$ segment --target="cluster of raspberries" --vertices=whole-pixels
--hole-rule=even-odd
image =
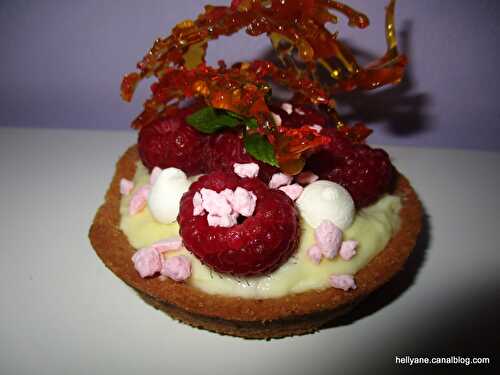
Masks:
[[[240,134],[235,131],[226,131],[212,135],[201,134],[186,122],[186,117],[193,112],[193,108],[187,108],[178,112],[177,117],[170,117],[149,125],[141,129],[138,140],[139,154],[144,165],[151,171],[155,166],[162,168],[175,167],[181,169],[189,176],[219,170],[231,172],[235,163],[257,163],[260,167],[259,177],[265,181],[279,170],[267,164],[256,160],[246,152]]]
[[[184,171],[188,176],[216,171],[232,172],[234,163],[257,163],[259,167],[259,178],[267,183],[279,170],[265,163],[256,160],[246,152],[241,136],[237,131],[228,130],[211,135],[202,134],[186,123],[186,117],[194,111],[189,107],[179,111],[177,115],[156,122],[141,129],[138,140],[139,154],[145,166],[151,171],[155,166],[162,168],[175,167]],[[386,152],[380,149],[373,149],[364,144],[354,144],[342,134],[329,125],[327,118],[317,111],[307,107],[293,107],[289,102],[271,107],[281,126],[298,127],[308,124],[312,126],[318,131],[330,137],[330,143],[317,150],[308,157],[305,169],[313,172],[321,178],[335,182],[343,186],[352,196],[357,208],[361,208],[373,203],[382,195],[391,189],[394,176],[394,169]]]
[[[287,192],[281,185],[290,188],[291,177],[279,172],[277,168],[256,160],[245,151],[241,136],[237,131],[228,130],[212,135],[201,134],[186,122],[186,117],[194,111],[191,107],[178,112],[176,116],[167,118],[142,128],[139,134],[138,146],[141,159],[148,169],[175,167],[181,169],[188,175],[206,174],[191,186],[181,199],[178,220],[182,239],[185,247],[215,271],[240,276],[251,276],[272,272],[290,257],[296,249],[300,232],[298,216],[293,200],[293,192]],[[353,143],[329,125],[325,117],[318,112],[309,108],[293,108],[291,104],[284,103],[271,109],[281,126],[296,127],[310,125],[317,131],[330,136],[331,142],[307,157],[305,173],[338,183],[348,190],[358,208],[371,204],[390,189],[393,176],[393,168],[387,155],[384,151]],[[237,171],[250,163],[255,166],[255,171]]]

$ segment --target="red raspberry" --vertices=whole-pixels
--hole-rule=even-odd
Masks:
[[[331,140],[329,144],[323,146],[307,159],[306,169],[310,169],[320,176],[323,176],[329,172],[334,165],[340,164],[343,158],[351,153],[353,146],[352,142],[339,132],[332,128],[323,128],[321,134],[329,136]]]
[[[178,220],[180,227],[180,231],[185,247],[195,255],[205,264],[220,273],[227,273],[240,276],[249,276],[263,274],[273,271],[289,258],[296,249],[298,242],[299,230],[298,216],[293,203],[281,190],[270,189],[259,179],[240,178],[233,173],[228,173],[217,171],[201,177],[198,181],[192,184],[189,190],[181,199]],[[208,226],[207,215],[193,216],[193,195],[205,187],[219,192],[226,188],[234,190],[238,185],[254,193],[257,198],[257,202],[254,214],[235,226],[228,228]]]
[[[248,163],[253,162],[253,158],[245,151],[241,137],[237,132],[229,131],[223,131],[225,132],[218,133],[211,136],[207,145],[206,152],[206,160],[207,170],[210,171],[221,170],[229,172],[233,170],[233,163]]]
[[[144,165],[150,170],[156,166],[164,169],[170,167],[175,167],[181,169],[188,175],[192,175],[201,173],[205,171],[204,158],[202,151],[207,141],[207,136],[202,134],[185,122],[185,117],[192,112],[190,109],[180,110],[176,116],[163,119],[142,128],[139,133],[138,142],[139,155]]]
[[[391,189],[394,176],[394,169],[386,152],[381,149],[374,149],[364,144],[353,144],[344,136],[333,129],[323,129],[322,133],[327,133],[332,139],[329,145],[313,155],[308,159],[306,168],[311,170],[323,179],[328,179],[341,185],[349,191],[358,209],[374,203],[382,195]]]
[[[231,131],[225,131],[211,136],[205,150],[206,164],[206,171],[212,171],[221,170],[227,172],[233,172],[233,167],[234,163],[249,163],[254,162],[260,165],[259,176],[263,181],[268,182],[273,174],[279,172],[278,169],[266,163],[256,160],[250,155],[246,151],[243,144],[243,141],[239,133]]]

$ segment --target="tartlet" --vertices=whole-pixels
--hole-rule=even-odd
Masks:
[[[147,302],[169,314],[173,318],[193,326],[224,334],[249,338],[274,338],[313,332],[345,313],[371,293],[391,279],[404,265],[406,260],[414,247],[421,228],[422,216],[422,208],[415,192],[405,177],[399,173],[397,178],[394,193],[402,198],[401,219],[400,229],[387,245],[369,264],[356,274],[357,290],[344,291],[333,288],[296,294],[280,298],[252,299],[211,295],[183,283],[155,278],[144,279],[139,276],[130,259],[135,251],[129,243],[127,238],[119,228],[120,214],[119,210],[121,197],[119,186],[121,178],[131,179],[134,175],[138,158],[137,146],[131,146],[116,164],[116,171],[105,197],[105,201],[96,214],[89,235],[93,247],[98,255],[109,269],[141,295]]]
[[[137,66],[139,71],[126,75],[122,82],[121,92],[123,100],[130,101],[137,85],[143,79],[153,76],[158,80],[151,86],[152,95],[144,105],[144,111],[132,122],[132,127],[139,130],[138,144],[130,147],[117,163],[115,175],[91,226],[89,236],[93,247],[106,266],[151,304],[178,320],[194,326],[220,333],[248,338],[272,338],[301,334],[317,330],[346,312],[400,271],[415,245],[421,226],[422,208],[415,192],[405,177],[396,171],[384,150],[370,148],[364,142],[371,130],[359,123],[352,126],[342,121],[336,111],[334,95],[359,89],[371,89],[401,81],[407,58],[398,52],[394,26],[394,0],[386,8],[387,53],[364,69],[349,51],[325,26],[327,22],[337,23],[331,9],[346,15],[350,26],[362,29],[368,26],[368,17],[337,1],[309,1],[306,6],[300,0],[233,0],[228,7],[208,7],[194,20],[184,21],[175,26],[170,36],[157,40],[150,51]],[[120,227],[121,214],[122,182],[131,185],[139,160],[151,172],[175,168],[178,175],[208,174],[192,185],[180,201],[181,209],[176,213],[183,237],[176,240],[208,268],[237,276],[270,275],[284,265],[281,253],[291,256],[300,236],[298,229],[300,200],[294,202],[307,187],[296,177],[305,171],[343,191],[350,203],[350,215],[388,193],[398,196],[401,202],[398,228],[384,248],[355,274],[332,274],[331,287],[319,287],[278,296],[246,298],[206,292],[185,281],[190,271],[182,277],[158,277],[159,269],[140,270],[133,257],[135,250]],[[265,61],[241,62],[229,67],[222,61],[214,68],[204,62],[208,41],[233,34],[244,27],[249,35],[268,34],[281,62]],[[260,225],[258,238],[249,230],[225,254],[211,241],[211,247],[205,246],[202,228],[218,235],[227,227],[238,225],[252,215],[258,193],[265,190],[272,191],[259,197],[272,196],[290,210],[280,216],[268,206],[266,216],[257,216],[245,222],[259,224],[256,218],[280,217],[275,229],[261,230],[274,224]],[[317,243],[310,248],[316,255],[307,254],[318,265],[322,258],[334,258],[343,235],[339,224],[322,218],[321,224],[312,225]],[[222,188],[197,189],[210,179],[220,179],[213,186],[220,186],[225,177],[234,183],[237,173],[245,187],[256,186],[254,192],[236,184],[224,196]],[[210,198],[201,198],[204,190],[209,190],[229,210],[222,216],[205,206]],[[287,87],[295,94],[289,103],[272,99],[272,83]],[[237,165],[251,165],[258,169],[249,186],[236,170]],[[247,215],[235,207],[236,191],[241,188],[247,195]],[[168,260],[151,248],[157,266],[161,265],[161,275],[171,276],[163,268]],[[273,178],[278,175],[290,181],[272,187]],[[332,80],[320,81],[319,67],[323,68]],[[152,181],[140,194],[147,194],[155,189]],[[337,277],[349,280],[349,285],[339,286]],[[220,245],[228,237],[217,237]],[[149,197],[141,196],[143,206]],[[262,265],[263,254],[270,255]],[[322,235],[320,228],[331,228]],[[339,212],[346,207],[339,203]]]

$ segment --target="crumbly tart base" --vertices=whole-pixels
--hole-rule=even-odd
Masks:
[[[131,258],[134,252],[125,235],[119,228],[120,216],[119,209],[121,197],[119,190],[119,182],[121,178],[132,179],[135,173],[136,163],[139,159],[137,147],[132,145],[117,162],[114,178],[106,194],[104,203],[97,212],[89,233],[91,243],[96,252],[108,268],[126,283],[139,292],[144,300],[176,319],[190,325],[223,334],[247,338],[266,339],[302,334],[315,331],[348,311],[356,304],[385,283],[403,268],[405,262],[415,245],[422,224],[422,207],[415,192],[405,177],[399,174],[394,193],[402,197],[401,222],[400,229],[384,249],[361,270],[355,275],[357,290],[344,291],[333,288],[317,291],[310,291],[278,298],[262,299],[249,299],[207,294],[185,283],[176,282],[169,279],[150,278],[142,279],[135,270]]]

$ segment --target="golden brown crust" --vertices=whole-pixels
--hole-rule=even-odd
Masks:
[[[174,318],[194,326],[226,334],[250,338],[272,338],[304,333],[316,330],[342,313],[384,284],[400,270],[414,247],[421,228],[422,216],[422,208],[416,194],[405,177],[399,174],[394,192],[403,198],[403,206],[400,212],[401,220],[400,230],[390,241],[384,250],[380,253],[365,267],[356,274],[357,290],[345,291],[333,288],[320,291],[311,291],[279,298],[263,299],[248,299],[207,294],[184,283],[179,283],[168,279],[163,281],[158,278],[144,279],[140,278],[131,261],[134,250],[119,227],[120,216],[119,211],[120,201],[119,182],[121,178],[133,179],[138,158],[137,146],[131,146],[117,163],[115,175],[105,197],[105,203],[99,208],[89,232],[90,241],[96,252],[108,268],[124,281],[139,292],[148,302],[165,311]]]

